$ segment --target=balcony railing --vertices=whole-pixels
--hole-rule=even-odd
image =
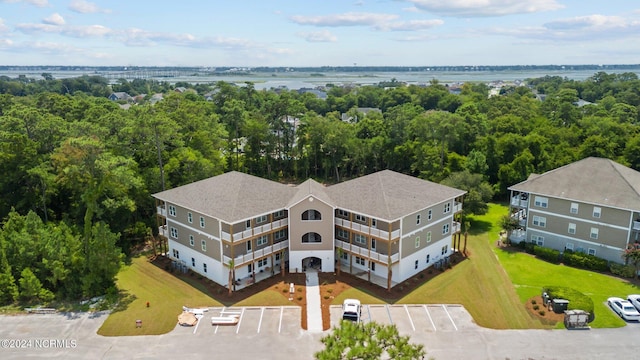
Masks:
[[[283,249],[288,248],[289,244],[289,240],[287,240],[259,249],[252,253],[243,254],[235,257],[234,259],[234,266],[237,267],[251,262],[257,259],[262,257],[267,256],[280,251]],[[232,257],[226,256],[223,256],[225,264],[228,264]]]
[[[526,232],[527,231],[518,229],[519,230],[513,230],[510,235],[509,238],[512,242],[517,243],[521,242],[526,240]]]
[[[159,230],[159,235],[162,236],[169,238],[168,237],[168,232],[167,225],[162,225],[164,226],[160,226],[158,230]]]
[[[166,209],[165,210],[164,206],[158,206],[157,209],[157,214],[161,215],[161,216],[165,217],[167,216]]]
[[[233,234],[233,240],[235,241],[242,240],[249,237],[256,236],[269,231],[278,229],[284,227],[288,225],[287,219],[282,219],[266,224],[241,231]],[[231,236],[228,232],[222,231],[222,239],[224,240],[231,241]]]
[[[511,201],[511,205],[513,206],[524,207],[526,208],[528,204],[528,200],[522,200],[519,195],[512,197]]]
[[[640,221],[634,221],[633,224],[633,230],[640,230]]]
[[[458,213],[458,212],[462,211],[462,203],[460,202],[455,202],[454,205],[453,211],[454,213]]]
[[[339,247],[353,254],[359,255],[368,259],[376,260],[383,263],[389,263],[389,255],[381,254],[372,249],[372,250],[365,248],[353,245],[347,242],[335,239],[336,247]],[[399,258],[399,254],[391,254],[391,262],[393,263],[397,262]]]
[[[339,218],[335,218],[334,224],[339,226],[357,231],[368,234],[375,237],[387,240],[389,239],[389,232],[358,223]],[[400,234],[400,230],[396,230],[391,233],[391,239],[399,238]]]
[[[458,222],[453,221],[452,224],[452,234],[453,234],[457,233],[461,231],[461,224]]]

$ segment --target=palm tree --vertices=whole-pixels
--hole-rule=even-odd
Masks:
[[[234,260],[232,259],[230,259],[228,263],[229,271],[229,278],[228,276],[229,285],[228,283],[229,297],[232,293],[232,292],[234,285],[235,271],[234,266],[235,268]]]
[[[465,223],[465,227],[464,240],[464,244],[463,255],[466,256],[467,240],[469,230],[471,225],[469,221],[468,221],[466,222]]]
[[[339,247],[337,249],[337,256],[338,258],[336,264],[337,265],[336,267],[337,275],[340,276],[341,270],[341,260],[343,252],[343,248]]]

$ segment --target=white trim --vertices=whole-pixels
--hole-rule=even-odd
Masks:
[[[595,221],[587,219],[569,216],[561,214],[546,211],[542,211],[535,209],[529,209],[528,216],[534,216],[533,213],[547,215],[569,220],[573,220],[577,222],[582,222],[596,225],[606,227],[618,229],[626,231],[630,231],[632,227],[626,227],[609,223]]]
[[[564,239],[583,243],[588,244],[594,245],[612,250],[624,250],[624,248],[620,248],[605,244],[597,242],[586,240],[585,239],[566,236],[551,232],[539,229],[527,229],[527,236],[534,232],[540,233],[561,239]]]

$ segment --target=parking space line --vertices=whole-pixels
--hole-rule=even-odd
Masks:
[[[458,330],[458,329],[455,323],[447,309],[445,305],[443,304],[442,306],[450,320],[456,331]]]
[[[368,315],[368,319],[370,323],[371,321],[371,319],[370,306],[366,305]]]
[[[389,308],[389,305],[387,304],[385,304],[385,307],[387,311],[390,322],[393,325],[394,324],[391,315]]]
[[[217,325],[216,326],[216,327],[214,331],[214,335],[215,333],[216,335],[219,328],[219,324]],[[224,307],[220,310],[220,311],[221,316],[224,312],[226,307]]]
[[[278,330],[278,333],[281,333],[282,322],[283,316],[284,307],[282,305],[280,308],[281,311],[280,314]]]
[[[411,316],[408,309],[407,305],[405,303],[404,307],[407,314],[413,330],[415,333],[415,327]]]
[[[438,330],[437,329],[430,314],[426,305],[423,305],[423,309],[424,308],[427,315],[431,323],[434,330],[434,332]]]
[[[240,316],[237,326],[236,333],[237,335],[240,329],[244,313],[245,309],[243,306]]]
[[[193,333],[194,334],[196,334],[196,332],[200,323],[201,323],[201,319],[205,318],[204,317],[204,315],[196,315],[197,321],[194,328]]]
[[[261,324],[262,322],[265,309],[265,307],[262,307],[259,321],[257,329],[257,333],[260,333],[261,328]]]

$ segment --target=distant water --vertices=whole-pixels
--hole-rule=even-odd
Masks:
[[[370,85],[394,79],[398,81],[410,84],[427,84],[433,80],[446,84],[451,84],[469,82],[478,82],[489,83],[499,81],[512,82],[529,78],[538,78],[546,76],[558,76],[573,80],[584,80],[598,72],[594,70],[524,70],[518,71],[512,70],[490,71],[426,71],[404,72],[342,72],[308,73],[295,71],[275,73],[227,74],[207,74],[203,73],[189,74],[185,73],[160,71],[100,72],[64,71],[45,71],[55,78],[59,79],[89,75],[96,75],[105,77],[115,84],[119,78],[124,78],[130,81],[137,78],[150,79],[169,82],[173,84],[178,82],[197,83],[213,83],[221,81],[242,85],[246,82],[252,82],[257,90],[284,87],[289,89],[312,88],[329,84],[340,85]],[[16,71],[0,71],[0,76],[7,76],[14,78],[21,75],[35,79],[42,79],[42,70],[32,70]],[[608,74],[630,72],[636,73],[640,78],[640,70],[606,70]]]

